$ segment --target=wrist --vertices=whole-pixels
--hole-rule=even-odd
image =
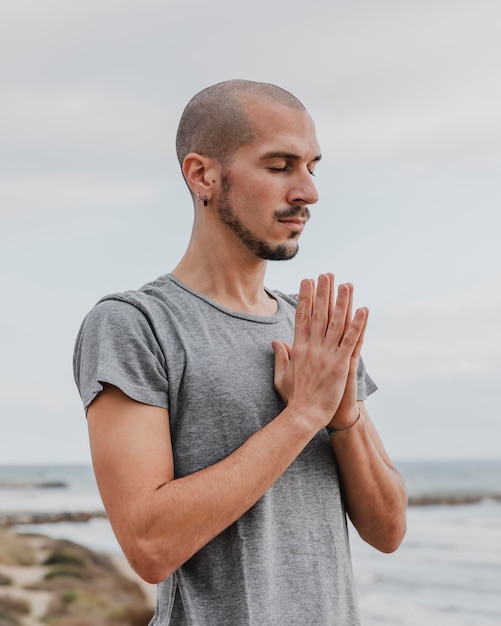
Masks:
[[[359,422],[361,415],[360,409],[357,404],[355,411],[354,410],[350,420],[345,422],[346,425],[338,425],[331,422],[326,427],[328,433],[331,437],[335,434],[340,431],[346,431],[351,429]]]
[[[335,414],[330,406],[325,404],[314,402],[311,398],[297,397],[290,397],[285,410],[292,412],[300,421],[304,420],[305,424],[314,429],[318,432],[327,425],[330,426],[330,421],[333,421]]]
[[[323,423],[321,416],[314,410],[310,407],[298,407],[289,403],[280,415],[283,416],[289,429],[296,433],[300,437],[304,437],[310,440],[325,424],[325,417]]]

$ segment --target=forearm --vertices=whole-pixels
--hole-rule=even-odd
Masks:
[[[252,507],[290,465],[319,429],[318,425],[313,425],[301,415],[286,408],[279,416],[253,436],[232,454],[216,464],[190,475],[169,481],[155,490],[146,491],[136,503],[135,511],[129,512],[127,539],[122,545],[132,565],[141,576],[151,582],[159,582],[168,576],[200,549]]]
[[[392,552],[399,546],[405,534],[407,497],[403,480],[384,453],[379,447],[380,443],[367,415],[363,410],[360,420],[349,430],[337,432],[331,438],[339,469],[346,509],[350,519],[362,538],[372,546],[384,552]]]

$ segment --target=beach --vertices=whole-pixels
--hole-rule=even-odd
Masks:
[[[152,586],[148,586],[137,578],[121,555],[106,554],[93,551],[73,542],[32,533],[15,533],[5,528],[0,530],[0,626],[108,626],[144,626],[149,623],[154,611],[155,599]]]
[[[402,545],[395,554],[386,555],[378,552],[359,539],[355,530],[350,526],[350,541],[361,616],[362,626],[498,626],[501,622],[501,515],[500,488],[501,462],[486,463],[430,464],[416,463],[406,465],[405,476],[412,504],[408,511],[408,532]],[[153,609],[155,597],[155,587],[142,582],[132,571],[121,553],[108,521],[102,514],[102,506],[94,484],[91,468],[71,468],[64,472],[69,487],[38,487],[1,488],[0,522],[9,515],[24,515],[24,522],[31,520],[29,515],[51,515],[59,520],[33,524],[17,524],[10,529],[21,535],[39,533],[49,538],[70,540],[98,553],[109,556],[118,572],[137,584],[142,593],[142,604]],[[32,564],[21,572],[16,594],[26,594],[33,578],[44,573],[39,564]],[[48,482],[56,478],[57,470],[45,468],[38,480]],[[32,596],[42,614],[48,596]],[[74,521],[76,511],[93,512],[86,521]],[[40,626],[42,622],[22,621],[21,626]],[[12,589],[0,586],[0,594],[11,593]],[[8,484],[0,469],[0,483]],[[66,622],[67,626],[85,626],[79,623]],[[23,472],[19,468],[10,472],[18,475]],[[0,563],[0,573],[5,565]]]

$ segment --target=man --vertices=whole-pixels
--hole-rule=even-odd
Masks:
[[[397,548],[405,532],[406,491],[378,436],[362,401],[376,388],[359,357],[368,316],[367,308],[351,312],[353,286],[340,284],[335,298],[333,275],[302,281],[298,299],[264,289],[266,261],[291,259],[298,251],[298,241],[318,197],[311,177],[321,156],[312,120],[301,103],[289,93],[273,85],[236,80],[214,85],[195,96],[185,108],[177,134],[178,157],[195,206],[194,226],[186,252],[173,271],[136,291],[106,297],[92,310],[82,325],[75,351],[75,376],[86,408],[93,463],[100,491],[113,529],[130,563],[146,581],[159,583],[157,609],[152,625],[232,626],[348,625],[359,624],[350,559],[345,510],[362,538],[387,553]]]

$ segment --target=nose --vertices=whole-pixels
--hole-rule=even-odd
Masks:
[[[301,204],[308,205],[315,204],[319,198],[318,193],[313,181],[312,175],[306,167],[305,170],[298,173],[294,179],[294,183],[289,190],[287,201],[288,200],[289,204]]]

